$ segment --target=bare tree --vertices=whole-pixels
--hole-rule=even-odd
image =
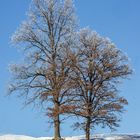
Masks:
[[[71,62],[68,58],[70,54],[70,48],[73,44],[71,38],[76,26],[75,21],[75,17],[72,0],[63,0],[65,1],[57,0],[33,0],[31,7],[29,12],[27,21],[23,22],[19,29],[15,33],[12,37],[12,42],[16,44],[21,48],[22,48],[25,53],[25,59],[23,64],[15,64],[11,66],[11,70],[13,76],[11,84],[9,85],[9,89],[10,93],[17,92],[21,96],[25,96],[27,104],[32,103],[38,102],[45,103],[47,111],[47,115],[53,120],[54,126],[54,139],[57,140],[61,138],[60,131],[60,115],[64,113],[66,109],[72,108],[66,104],[71,101],[70,97],[71,92],[70,91],[70,87],[72,84],[69,79],[70,68]]]
[[[124,111],[124,105],[128,104],[127,100],[118,94],[118,83],[132,73],[132,71],[129,66],[127,57],[110,41],[106,38],[100,37],[97,33],[93,32],[89,29],[82,29],[79,34],[79,41],[80,39],[79,46],[77,51],[73,57],[73,61],[75,65],[73,68],[75,72],[72,76],[73,80],[76,82],[77,88],[75,89],[77,102],[73,102],[75,108],[70,112],[77,116],[81,117],[85,120],[81,123],[79,122],[75,123],[74,127],[79,128],[84,130],[86,134],[86,139],[89,140],[90,138],[90,130],[97,125],[101,125],[103,127],[107,126],[111,129],[114,129],[119,126],[118,123],[120,119],[119,115]]]

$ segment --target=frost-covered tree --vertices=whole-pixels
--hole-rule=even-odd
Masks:
[[[77,52],[75,53],[75,57],[73,56],[74,63],[73,68],[75,73],[73,73],[72,78],[76,83],[77,88],[75,89],[77,102],[73,102],[75,109],[71,110],[70,114],[71,113],[79,117],[83,117],[83,121],[75,123],[74,127],[79,128],[84,130],[86,134],[86,139],[89,140],[90,138],[90,130],[97,125],[101,125],[103,127],[107,126],[111,129],[117,127],[120,120],[119,116],[124,110],[124,105],[127,105],[127,100],[123,97],[119,95],[118,90],[118,83],[123,79],[128,77],[132,72],[132,71],[128,63],[128,58],[110,41],[106,38],[100,37],[97,33],[93,32],[89,29],[82,29],[79,34],[79,44]]]
[[[31,103],[40,102],[45,104],[46,111],[48,116],[53,120],[54,128],[54,139],[57,140],[61,138],[60,131],[60,115],[64,114],[64,110],[69,110],[67,109],[71,107],[66,105],[70,102],[70,98],[69,94],[71,94],[70,87],[72,84],[69,79],[70,67],[71,63],[68,57],[70,55],[70,51],[72,44],[72,36],[74,32],[76,26],[75,21],[75,16],[74,11],[73,4],[71,0],[33,0],[29,11],[27,20],[21,24],[21,25],[17,30],[12,37],[12,42],[24,51],[25,57],[24,62],[20,64],[15,64],[11,66],[11,70],[13,76],[11,84],[9,85],[9,89],[10,93],[16,92],[20,96],[25,96],[27,104]]]

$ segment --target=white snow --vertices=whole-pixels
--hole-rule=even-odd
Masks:
[[[93,136],[92,135],[91,140],[140,140],[140,134],[98,134]],[[0,135],[0,140],[52,140],[52,137],[39,137],[37,138],[28,136],[20,135]],[[72,137],[66,137],[63,139],[68,140],[83,140],[85,139],[84,136],[74,136]]]

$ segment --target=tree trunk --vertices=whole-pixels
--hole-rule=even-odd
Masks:
[[[59,111],[59,106],[60,105],[56,104],[55,105],[56,112],[58,112],[54,118],[54,140],[60,140],[61,139],[60,130],[60,124]]]
[[[90,140],[90,117],[88,117],[86,121],[86,130],[85,128],[86,134],[86,140]]]
[[[60,132],[60,123],[59,116],[58,114],[55,118],[54,123],[54,130],[55,128],[54,133],[54,140],[60,140],[61,139]]]

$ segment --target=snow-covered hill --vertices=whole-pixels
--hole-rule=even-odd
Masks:
[[[94,135],[94,137],[92,137],[92,140],[140,140],[140,134],[111,134],[113,135],[107,134],[101,134],[97,135]],[[20,135],[1,135],[0,138],[0,140],[50,140],[53,138],[49,137],[41,137],[37,138],[28,136]],[[66,137],[63,139],[68,140],[84,140],[84,136],[75,136],[71,137]]]

